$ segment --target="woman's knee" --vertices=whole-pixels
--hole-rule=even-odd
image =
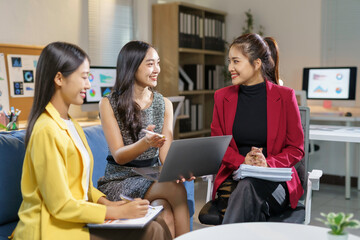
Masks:
[[[159,188],[163,194],[167,197],[176,196],[179,198],[184,197],[182,198],[186,198],[187,194],[184,184],[180,183],[172,182],[166,182],[164,183],[154,183],[158,185],[156,185],[156,189],[158,189]]]
[[[233,198],[239,199],[242,198],[247,198],[253,195],[256,183],[255,184],[256,179],[252,178],[245,178],[240,180],[234,190],[231,194],[229,200]]]
[[[171,233],[170,232],[166,224],[165,223],[161,224],[161,223],[156,221],[152,221],[147,227],[145,230],[144,234],[143,234],[141,239],[152,240],[165,240],[172,239]]]

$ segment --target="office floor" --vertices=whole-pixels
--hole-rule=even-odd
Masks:
[[[352,213],[354,214],[354,218],[360,220],[360,192],[355,188],[351,188],[351,199],[346,201],[344,196],[345,190],[344,186],[340,186],[324,184],[320,184],[320,191],[313,191],[312,211],[311,216],[311,220],[310,225],[319,226],[323,227],[324,225],[320,222],[314,219],[320,216],[320,212],[328,213],[329,212],[339,212]],[[200,179],[195,180],[195,210],[193,226],[194,230],[200,229],[208,226],[200,223],[198,219],[198,214],[202,207],[205,203],[206,193],[206,182],[204,182]],[[348,229],[347,232],[355,235],[360,236],[360,229]]]

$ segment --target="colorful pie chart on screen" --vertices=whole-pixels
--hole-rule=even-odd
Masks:
[[[337,75],[336,73],[336,78],[337,80],[341,80],[343,77],[344,76],[340,73],[338,73]]]
[[[94,78],[94,77],[90,72],[88,78],[90,82],[93,82]]]
[[[95,97],[96,93],[94,89],[90,89],[89,92],[89,93],[91,97]]]
[[[338,86],[335,90],[337,94],[340,94],[342,91],[343,90],[339,87]]]

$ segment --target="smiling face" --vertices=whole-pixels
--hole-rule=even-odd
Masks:
[[[261,59],[256,59],[253,64],[253,65],[249,62],[249,58],[244,55],[243,54],[239,47],[232,46],[229,51],[229,57],[228,61],[229,61],[228,69],[231,74],[232,84],[235,85],[254,85],[263,82],[264,80],[261,74],[260,68],[261,66]]]
[[[90,83],[88,79],[89,71],[89,61],[86,59],[77,69],[77,70],[70,74],[70,75],[66,77],[62,76],[63,79],[61,89],[61,94],[64,101],[66,105],[75,104],[75,105],[79,105],[83,104],[85,96],[86,96],[86,90],[90,88]]]
[[[151,87],[153,88],[157,86],[157,79],[158,75],[160,72],[160,64],[159,66],[160,60],[158,54],[154,48],[149,48],[149,49],[146,54],[146,55],[140,65],[135,74],[136,84],[143,87]]]

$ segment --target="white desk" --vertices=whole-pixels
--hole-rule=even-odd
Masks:
[[[351,123],[360,122],[360,118],[359,116],[355,116],[349,117],[343,116],[337,115],[339,116],[333,115],[322,114],[316,113],[311,113],[310,116],[310,120],[313,121],[320,121],[333,122],[331,121],[338,122],[345,122],[346,126],[350,126],[353,124]]]
[[[330,229],[329,228],[298,224],[283,223],[261,222],[254,223],[241,223],[221,225],[204,228],[190,232],[180,236],[175,240],[195,240],[199,239],[212,240],[226,239],[228,240],[235,239],[258,240],[300,240],[323,239],[327,239],[327,233]],[[360,240],[360,237],[350,234],[349,233],[348,240]]]
[[[350,165],[351,161],[350,156],[350,143],[360,143],[360,127],[347,127],[341,126],[319,125],[310,125],[310,130],[309,139],[312,140],[330,141],[341,142],[345,142],[346,146],[345,177],[345,198],[350,200]],[[360,185],[360,179],[358,176],[358,188]]]

